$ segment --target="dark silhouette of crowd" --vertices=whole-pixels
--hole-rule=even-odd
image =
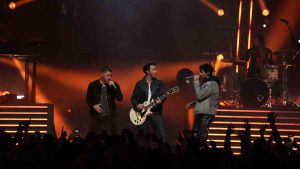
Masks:
[[[41,135],[38,131],[31,135],[28,132],[30,121],[20,123],[17,133],[12,136],[2,130],[0,132],[0,169],[7,169],[93,169],[154,169],[159,168],[166,169],[170,168],[179,169],[203,169],[207,168],[212,169],[216,168],[225,169],[258,169],[262,168],[279,169],[300,169],[300,148],[296,141],[290,138],[282,139],[276,127],[276,114],[269,112],[268,117],[269,125],[265,125],[261,127],[260,132],[261,137],[255,140],[251,139],[251,125],[249,121],[245,120],[243,131],[234,131],[234,127],[232,124],[228,125],[224,142],[224,148],[217,148],[216,142],[211,141],[209,146],[200,142],[197,138],[187,132],[183,132],[177,136],[178,144],[174,146],[160,141],[159,137],[152,133],[145,134],[141,132],[134,134],[131,130],[125,129],[118,135],[110,135],[104,131],[100,134],[92,133],[88,133],[85,139],[67,133],[62,128],[62,135],[58,138],[50,134]],[[233,132],[237,132],[241,142],[241,155],[234,155],[231,148],[231,139]],[[272,130],[269,138],[265,138],[265,131],[269,126]]]

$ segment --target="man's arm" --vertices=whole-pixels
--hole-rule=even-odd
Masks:
[[[210,96],[211,95],[214,84],[213,83],[215,82],[211,81],[207,82],[202,85],[204,85],[201,89],[200,82],[198,80],[194,80],[194,89],[196,94],[196,98],[199,100],[203,100]]]
[[[119,84],[116,82],[114,82],[113,90],[112,90],[115,97],[117,101],[122,101],[123,99],[123,95],[120,88]]]
[[[139,96],[139,87],[137,82],[136,84],[131,97],[131,102],[134,108],[137,108],[135,107],[139,104],[138,100]]]
[[[96,104],[93,98],[93,92],[92,88],[93,88],[91,83],[90,83],[87,90],[86,97],[86,101],[87,105],[91,108]]]

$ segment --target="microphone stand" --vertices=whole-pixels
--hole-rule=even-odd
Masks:
[[[295,51],[295,52],[292,58],[292,61],[294,61],[297,55],[300,53],[299,48],[299,44],[298,46],[296,38],[295,36],[288,21],[286,22],[284,22],[287,26],[290,34],[293,47],[293,48]]]
[[[284,78],[283,87],[283,106],[286,106],[289,99],[289,97],[292,97],[288,94],[287,83],[287,75],[286,70],[287,72],[288,67],[285,66],[285,58],[284,60],[284,65],[283,80]],[[295,53],[294,54],[292,58],[292,61],[293,63],[296,57],[300,52],[299,49],[299,45],[297,43],[296,39],[289,23],[289,21],[287,21],[283,22],[287,25],[291,38],[293,48]],[[295,99],[293,99],[292,104],[295,106],[299,109],[300,107],[298,103],[296,103]]]

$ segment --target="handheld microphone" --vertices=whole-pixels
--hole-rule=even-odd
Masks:
[[[116,87],[114,83],[114,80],[113,82],[112,80],[108,82],[108,85],[111,87],[116,88]]]
[[[194,75],[190,76],[184,78],[186,79],[193,79],[194,77]]]

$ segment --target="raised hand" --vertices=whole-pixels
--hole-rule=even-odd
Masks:
[[[64,140],[68,139],[67,138],[67,132],[65,131],[63,126],[62,125],[61,134],[60,138]]]
[[[215,141],[211,140],[210,139],[210,144],[212,148],[216,149],[217,147],[217,145]]]
[[[268,127],[267,124],[264,124],[264,125],[260,127],[260,134],[261,138],[264,138],[264,134],[267,127]]]
[[[233,133],[234,129],[234,126],[231,122],[228,126],[227,130],[226,131],[226,135],[231,135]]]
[[[250,122],[249,124],[249,119],[247,119],[244,121],[244,125],[245,131],[250,132],[251,126]]]
[[[272,127],[273,125],[274,127],[276,119],[277,115],[277,114],[273,112],[269,112],[271,113],[268,113],[268,121]]]

